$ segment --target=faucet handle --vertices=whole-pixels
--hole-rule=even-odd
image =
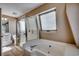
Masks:
[[[49,47],[52,47],[50,44]]]

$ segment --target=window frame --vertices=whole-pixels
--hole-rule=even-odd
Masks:
[[[56,30],[43,30],[42,27],[41,19],[41,15],[44,15],[51,12],[55,11],[56,13],[56,7],[55,9],[49,10],[46,11],[38,15],[39,17],[40,29],[42,31],[47,31],[48,32],[53,31],[57,31],[57,23],[56,26]]]

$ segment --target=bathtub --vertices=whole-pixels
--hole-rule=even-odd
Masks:
[[[31,55],[34,56],[63,56],[64,54],[63,50],[64,51],[65,50],[65,46],[60,44],[61,43],[56,42],[52,41],[54,42],[47,40],[41,40],[41,44],[37,45],[32,51]]]
[[[40,40],[31,40],[27,42],[26,44],[23,45],[23,48],[31,53],[31,56],[64,56],[64,55],[69,55],[70,54],[70,55],[79,55],[79,49],[78,50],[76,50],[76,47],[73,45],[72,44],[62,43],[62,42],[50,41],[45,39],[40,39]],[[73,50],[73,47],[74,47],[74,50]],[[72,52],[71,52],[71,49],[72,49]],[[75,51],[77,51],[77,52],[75,52]],[[70,49],[70,48],[72,48]],[[74,54],[74,53],[76,53]],[[73,52],[74,51],[74,52]]]
[[[27,52],[32,52],[32,48],[35,46],[40,45],[40,42],[42,41],[38,40],[31,40],[27,41],[24,45],[23,43],[23,49],[29,51]]]

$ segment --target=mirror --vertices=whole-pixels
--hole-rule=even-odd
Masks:
[[[7,19],[8,18],[2,18],[1,23],[1,25],[2,29],[1,27],[2,33],[6,33],[9,32],[9,23]]]

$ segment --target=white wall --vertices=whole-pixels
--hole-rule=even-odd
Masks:
[[[77,46],[79,47],[79,4],[66,4],[66,10],[68,19],[73,33],[75,40]]]
[[[7,18],[9,19],[9,32],[12,34],[16,34],[16,19],[11,18]]]

